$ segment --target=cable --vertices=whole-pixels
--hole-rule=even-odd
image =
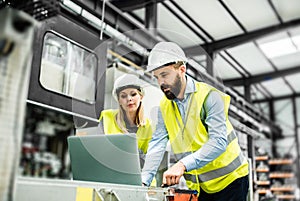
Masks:
[[[105,8],[105,4],[106,0],[103,0],[102,9],[101,24],[100,36],[100,40],[102,40],[103,36],[104,26],[104,22]]]

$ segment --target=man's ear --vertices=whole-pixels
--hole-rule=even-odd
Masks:
[[[179,68],[179,69],[181,73],[185,73],[186,71],[186,66],[185,65],[181,65]]]

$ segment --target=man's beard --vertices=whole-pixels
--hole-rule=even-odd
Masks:
[[[170,100],[174,100],[179,94],[182,86],[182,82],[181,82],[179,74],[178,76],[177,74],[174,84],[171,85],[173,86],[163,84],[161,85],[161,89],[164,93],[166,97]],[[168,88],[170,89],[166,91],[163,90],[167,88]]]

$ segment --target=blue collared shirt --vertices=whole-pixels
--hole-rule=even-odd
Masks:
[[[219,93],[215,91],[211,91],[204,102],[201,112],[199,115],[209,134],[209,140],[197,151],[187,156],[180,160],[185,166],[187,171],[200,168],[204,166],[215,159],[226,150],[227,143],[226,120],[224,109],[224,103]],[[158,109],[158,120],[156,125],[156,129],[149,144],[144,166],[142,173],[142,182],[149,186],[159,166],[166,148],[168,140],[169,140],[168,135],[160,109]],[[173,100],[177,105],[184,123],[190,97],[192,93],[196,92],[195,82],[191,77],[187,76],[187,82],[183,100],[177,99]]]

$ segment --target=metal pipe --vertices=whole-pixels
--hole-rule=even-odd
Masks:
[[[292,99],[293,105],[293,111],[294,121],[295,133],[296,149],[296,164],[297,170],[298,170],[296,174],[297,174],[297,183],[299,189],[300,186],[300,172],[299,174],[300,166],[300,160],[299,145],[298,126],[296,125],[298,125],[297,121],[298,123],[297,110],[296,98],[294,98]]]

